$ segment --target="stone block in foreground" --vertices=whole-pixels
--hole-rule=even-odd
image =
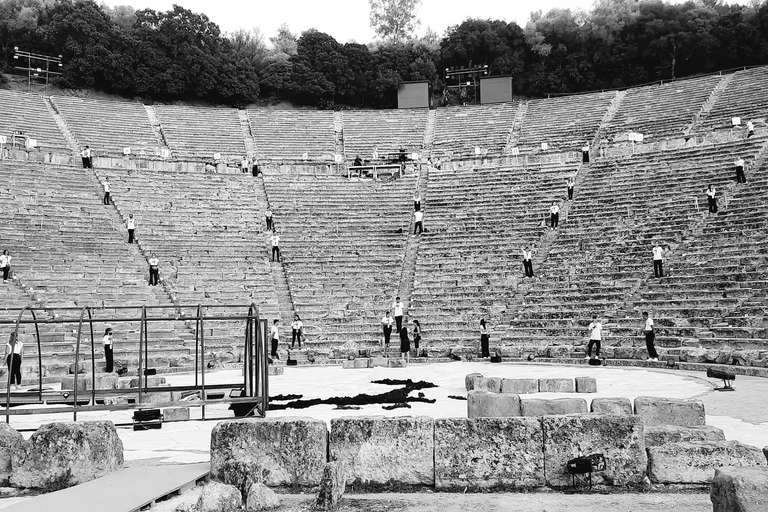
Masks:
[[[469,391],[467,398],[467,410],[469,418],[492,417],[512,417],[521,416],[521,401],[519,395],[508,393],[493,393],[482,391]]]
[[[512,489],[521,490],[544,486],[544,460],[542,447],[543,439],[540,418],[448,418],[435,420],[435,487],[439,490],[457,490]]]
[[[749,466],[764,465],[763,456],[759,449],[733,441],[700,441],[674,443],[648,448],[649,466],[649,475],[652,482],[666,484],[706,484],[711,483],[714,477],[715,469],[728,466]]]
[[[522,378],[520,379],[502,379],[501,386],[501,393],[524,394],[538,393],[539,388],[538,379]]]
[[[12,454],[12,463],[13,469],[10,481],[14,487],[42,489],[48,491],[58,490],[95,479],[120,469],[123,464],[123,446],[112,421],[86,421],[84,422],[63,422],[44,424],[26,441],[22,444],[17,452]]]
[[[637,486],[642,484],[647,468],[647,459],[642,420],[635,416],[603,414],[580,414],[564,416],[546,416],[541,418],[544,438],[544,452],[547,484],[554,487],[571,486],[571,476],[566,470],[567,461],[579,456],[579,450],[585,455],[602,452],[606,460],[606,469],[592,474],[593,483],[614,486]]]
[[[410,486],[434,485],[434,421],[431,417],[419,416],[386,417],[382,416],[362,416],[331,419],[331,428],[329,450],[331,460],[337,460],[343,464],[347,484],[362,489],[377,490],[385,488],[394,489]]]
[[[651,426],[666,425],[690,426],[705,425],[705,412],[703,402],[696,400],[673,399],[656,397],[639,397],[634,400],[635,413],[644,419],[645,425]]]
[[[666,425],[662,426],[645,426],[645,439],[646,447],[657,446],[661,446],[670,443],[697,441],[725,441],[725,436],[722,429],[712,426],[706,425],[690,427],[684,427],[673,425]]]
[[[326,464],[318,493],[314,506],[314,511],[330,512],[335,511],[338,507],[345,491],[346,485],[346,478],[344,472],[344,467],[342,463],[337,461],[333,461]]]
[[[474,379],[474,390],[481,391],[485,391],[495,393],[501,393],[501,378],[495,377],[478,377]]]
[[[479,373],[470,373],[465,376],[465,387],[467,391],[475,390],[474,386],[474,382],[475,378],[480,377],[482,379],[483,375]]]
[[[198,499],[196,507],[196,512],[239,512],[242,507],[242,496],[239,490],[234,486],[228,485],[213,481],[206,484],[203,488]]]
[[[556,378],[540,378],[538,381],[539,392],[564,393],[571,393],[575,392],[574,379]]]
[[[521,401],[521,410],[523,416],[534,416],[557,415],[583,413],[587,413],[587,405],[586,400],[579,398],[562,398],[558,399],[527,399]]]
[[[575,380],[576,393],[597,393],[597,383],[595,378],[591,377],[576,377]]]
[[[595,413],[614,414],[622,414],[633,415],[633,408],[632,403],[628,398],[618,397],[608,397],[606,398],[594,398],[591,402],[591,412]]]
[[[18,452],[24,442],[23,435],[4,422],[0,424],[0,485],[4,486],[7,485],[12,471],[12,458],[13,454]]]
[[[710,496],[713,506],[713,512],[761,512],[768,511],[768,467],[762,466],[752,467],[725,467],[716,469],[710,492]]]
[[[269,486],[292,486],[311,487],[319,484],[327,458],[327,429],[325,421],[302,417],[277,417],[273,418],[252,418],[222,421],[215,426],[211,434],[211,478],[220,482],[235,485],[244,493],[251,482],[261,481]]]

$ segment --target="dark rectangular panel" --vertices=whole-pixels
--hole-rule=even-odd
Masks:
[[[480,78],[481,98],[481,104],[508,102],[512,102],[512,77],[508,76],[503,76],[499,77]]]
[[[401,84],[398,88],[398,109],[411,108],[429,108],[429,91],[428,82],[411,82]]]

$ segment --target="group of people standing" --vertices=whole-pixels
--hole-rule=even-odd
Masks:
[[[291,324],[292,333],[291,348],[293,350],[297,341],[298,343],[298,347],[300,351],[302,342],[305,341],[303,330],[303,322],[298,314],[296,313]],[[271,328],[270,335],[270,356],[279,359],[278,351],[280,335],[279,330],[280,319],[275,319]]]
[[[588,327],[589,339],[585,359],[599,359],[603,334],[603,326],[597,315],[594,315],[591,322]],[[643,326],[640,333],[645,337],[647,353],[648,353],[647,361],[659,362],[658,355],[655,346],[655,336],[654,323],[648,312],[642,312]],[[593,347],[595,348],[595,354],[592,353]]]
[[[400,340],[400,352],[402,358],[409,360],[411,348],[411,341],[409,337],[406,323],[407,319],[404,315],[404,306],[399,296],[397,296],[392,306],[393,317],[390,310],[385,311],[385,315],[381,318],[381,323],[383,331],[383,339],[381,347],[386,351],[388,349],[392,333],[393,320]],[[420,347],[421,337],[421,330],[420,321],[413,319],[413,347],[417,352]]]

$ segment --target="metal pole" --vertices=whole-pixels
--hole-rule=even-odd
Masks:
[[[199,337],[201,329],[200,328],[201,307],[202,306],[198,305],[197,310],[196,324],[195,331],[195,388],[199,387],[198,386],[198,378],[199,356]]]
[[[143,323],[144,341],[144,359],[145,363],[144,378],[144,387],[145,389],[149,388],[148,383],[148,376],[147,374],[149,369],[148,344],[149,346],[148,327],[148,323],[146,320],[146,311],[144,311],[143,314],[144,319]]]
[[[89,323],[90,327],[91,346],[92,366],[92,391],[91,404],[96,406],[96,383],[95,360],[95,349],[94,342],[93,321],[92,314],[90,308],[88,308]]]
[[[38,387],[39,401],[42,402],[42,386],[43,382],[42,373],[42,357],[41,344],[38,326],[36,316],[34,309],[30,308],[30,311],[35,322],[35,327],[36,337],[38,349]]]
[[[76,343],[75,358],[75,364],[73,392],[74,399],[73,410],[73,417],[74,421],[77,421],[78,392],[79,357],[83,321],[85,312],[88,308],[84,306],[81,311]]]
[[[202,308],[200,308],[200,312],[198,316],[200,320],[200,332],[201,354],[202,354],[201,361],[201,372],[202,400],[205,400],[206,397],[205,392],[205,355],[204,332],[204,325],[202,312]],[[205,407],[204,405],[201,407],[202,419],[205,420]]]
[[[142,390],[143,358],[143,352],[142,347],[144,340],[144,333],[143,326],[145,311],[146,310],[142,309],[142,322],[140,325],[140,334],[138,352],[138,393],[138,401],[140,405],[142,402]]]
[[[8,359],[13,360],[12,353],[9,353],[6,358],[6,362],[8,367],[7,376],[6,403],[6,423],[9,423],[9,414],[8,412],[10,408],[11,368]],[[26,306],[19,314],[16,323],[14,333],[14,337],[18,344],[18,329],[20,321],[24,313],[28,308]],[[38,354],[39,352],[39,336],[38,338]]]

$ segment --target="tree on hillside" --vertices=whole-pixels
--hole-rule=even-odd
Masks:
[[[276,35],[269,39],[273,46],[272,60],[285,60],[297,54],[298,37],[291,32],[286,22],[279,27]]]
[[[418,27],[420,23],[416,16],[416,12],[422,0],[369,0],[370,8],[370,25],[376,33],[380,37],[386,42],[394,44],[400,44],[412,37],[414,32]]]

